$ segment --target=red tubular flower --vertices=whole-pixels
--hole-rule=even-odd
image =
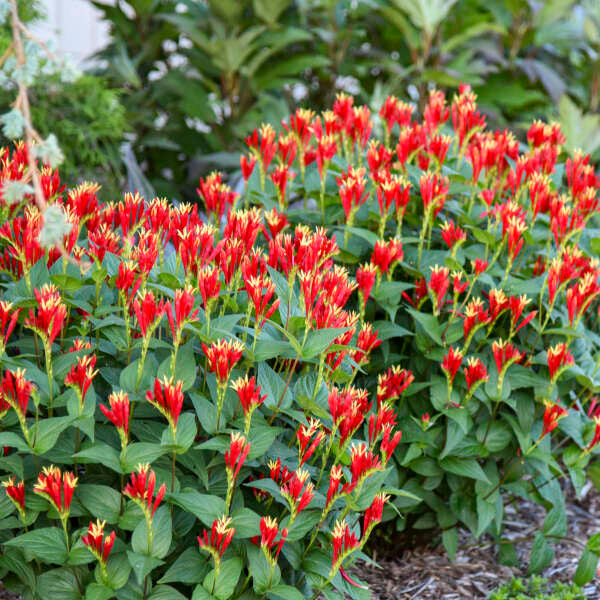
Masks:
[[[335,155],[337,151],[337,144],[335,136],[331,135],[324,135],[319,138],[317,142],[316,157],[317,165],[321,180],[323,177],[323,172],[324,168]]]
[[[178,338],[184,325],[189,322],[196,320],[199,312],[198,309],[193,310],[194,304],[194,290],[190,285],[183,289],[176,289],[173,303],[166,303],[165,308],[172,335],[174,340]]]
[[[288,469],[285,465],[282,470],[281,463],[281,459],[277,457],[277,461],[269,461],[268,465],[270,470],[270,478],[277,483],[283,485],[285,484],[293,477],[294,473],[288,470]]]
[[[575,363],[573,356],[565,343],[560,343],[555,346],[548,349],[547,353],[548,367],[549,369],[551,382],[554,382],[559,377],[562,372]]]
[[[477,277],[487,270],[487,268],[489,263],[487,260],[483,260],[479,258],[476,258],[472,263],[473,271],[475,276]]]
[[[175,384],[173,378],[169,379],[165,376],[162,380],[155,378],[153,391],[149,389],[146,393],[146,400],[161,412],[168,421],[174,436],[176,432],[178,419],[182,409],[184,397],[182,390],[183,381],[178,380]]]
[[[124,488],[123,493],[131,498],[143,511],[148,522],[152,519],[166,492],[166,486],[164,483],[160,486],[153,504],[154,491],[156,484],[156,476],[154,471],[150,469],[149,463],[137,465],[137,474],[131,472],[130,480]]]
[[[244,436],[238,432],[231,433],[229,449],[225,453],[225,463],[228,474],[233,481],[237,478],[238,474],[246,459],[250,450],[250,445]]]
[[[385,466],[392,455],[396,447],[401,440],[402,435],[402,431],[397,431],[392,435],[393,428],[391,424],[388,424],[383,427],[383,435],[380,447],[380,453],[381,451],[383,465]]]
[[[594,299],[600,292],[600,285],[597,284],[598,273],[594,272],[588,272],[577,282],[567,290],[566,298],[567,302],[567,307],[570,324],[573,328],[578,321],[590,305]]]
[[[543,418],[543,428],[539,438],[542,438],[556,429],[559,420],[567,415],[568,411],[556,404],[549,402],[545,402],[545,410]]]
[[[378,440],[383,431],[386,426],[392,426],[396,425],[396,415],[391,402],[387,402],[387,401],[378,406],[377,414],[371,414],[369,418],[369,444],[372,445]]]
[[[483,301],[479,298],[475,298],[468,303],[465,309],[465,313],[463,319],[463,329],[465,340],[465,347],[472,337],[479,328],[489,323],[490,319],[488,311],[484,309]]]
[[[397,399],[408,387],[414,380],[414,374],[409,370],[404,369],[397,365],[388,369],[388,371],[380,374],[378,377],[377,396],[378,406],[385,401]]]
[[[116,209],[116,221],[120,224],[123,236],[126,237],[134,233],[137,228],[141,224],[144,213],[144,199],[137,190],[134,194],[126,193],[123,201],[119,202]]]
[[[90,522],[89,525],[87,534],[81,537],[81,541],[99,561],[104,567],[108,560],[109,556],[114,544],[116,535],[114,531],[105,538],[104,535],[104,529],[106,522],[98,519],[96,523]]]
[[[253,133],[246,137],[245,141],[247,145],[256,156],[260,159],[262,168],[266,172],[276,152],[277,146],[275,141],[276,133],[273,127],[267,123],[260,126],[260,137],[258,131],[255,129]]]
[[[130,410],[130,404],[128,396],[124,391],[112,392],[108,398],[110,409],[103,404],[99,404],[99,408],[104,415],[116,428],[120,436],[123,448],[128,444],[128,434]]]
[[[354,533],[351,533],[349,528],[344,519],[341,521],[337,521],[333,530],[332,537],[333,556],[332,563],[332,571],[335,572],[339,569],[344,559],[356,549],[360,544]]]
[[[428,103],[424,110],[423,117],[424,115],[425,128],[429,133],[433,133],[439,126],[447,121],[450,115],[450,110],[446,103],[445,94],[439,90],[431,90]]]
[[[382,465],[378,457],[375,457],[367,447],[365,443],[361,443],[350,448],[351,462],[352,483],[357,485],[374,472],[382,469]]]
[[[359,366],[367,363],[369,354],[375,349],[381,345],[382,340],[377,338],[378,331],[374,331],[371,323],[364,323],[358,335],[357,344],[357,349],[353,354],[352,358]]]
[[[0,300],[0,356],[1,356],[8,342],[8,340],[15,326],[21,309],[12,310],[13,306],[11,302]]]
[[[256,380],[254,376],[248,378],[248,374],[244,377],[240,377],[230,385],[236,392],[240,401],[246,421],[246,434],[248,434],[251,415],[257,407],[261,405],[268,396],[261,396],[261,387],[256,384]]]
[[[261,535],[260,544],[267,559],[272,564],[276,562],[287,537],[288,530],[285,528],[281,530],[280,540],[276,542],[276,539],[279,529],[277,521],[271,517],[262,517],[259,524]],[[272,555],[272,550],[275,545],[276,547],[275,555]]]
[[[389,500],[389,496],[382,492],[376,494],[376,495],[371,504],[366,510],[364,514],[363,527],[363,538],[368,535],[374,526],[381,521],[383,514],[383,510],[385,503]]]
[[[203,530],[203,535],[197,537],[200,548],[212,555],[216,565],[220,565],[220,560],[224,554],[232,539],[235,533],[235,528],[231,527],[232,518],[223,516],[213,522],[210,533],[210,538],[207,529]]]
[[[226,211],[232,207],[239,195],[231,190],[231,188],[223,182],[221,173],[213,172],[205,178],[200,178],[199,186],[196,190],[197,194],[203,199],[207,214],[215,216],[219,222]]]
[[[164,300],[157,301],[152,291],[149,290],[144,293],[139,293],[132,305],[143,337],[151,336],[154,331],[160,322],[165,311],[165,304]]]
[[[197,272],[197,285],[202,298],[204,311],[207,311],[212,301],[218,298],[220,293],[221,283],[219,279],[219,271],[217,267],[208,265]]]
[[[435,218],[444,206],[449,188],[449,181],[447,177],[434,174],[428,172],[420,177],[419,185],[425,214],[428,214],[430,210]]]
[[[514,216],[508,219],[507,231],[508,239],[508,250],[510,259],[514,261],[522,247],[524,242],[522,235],[527,228],[526,222],[518,217]]]
[[[397,262],[402,260],[404,256],[402,244],[399,240],[392,239],[387,242],[378,240],[375,244],[371,259],[371,263],[376,266],[379,272],[384,273],[390,273],[390,271]]]
[[[53,466],[47,467],[43,467],[42,473],[39,473],[37,483],[34,485],[33,492],[47,499],[57,511],[63,520],[68,516],[74,490],[77,484],[78,478],[71,472],[62,473],[59,467]]]
[[[78,220],[82,222],[94,216],[98,210],[98,205],[97,194],[100,189],[99,185],[95,183],[84,182],[77,187],[67,192],[67,198],[66,205],[77,218]]]
[[[468,391],[475,390],[478,385],[488,380],[488,376],[487,369],[480,359],[478,358],[469,357],[467,361],[467,365],[464,369],[465,378],[467,383]]]
[[[301,424],[296,433],[299,447],[299,466],[301,466],[310,458],[325,436],[324,432],[320,429],[320,421],[310,418],[308,426]]]
[[[285,166],[289,168],[294,161],[298,149],[298,145],[295,136],[291,134],[284,135],[280,134],[278,140],[277,149],[280,161]]]
[[[285,207],[286,203],[286,192],[287,184],[295,178],[296,173],[288,169],[290,168],[284,165],[279,165],[271,174],[271,179],[277,188],[278,192],[280,207]]]
[[[451,346],[449,350],[445,356],[442,362],[441,367],[444,372],[452,383],[456,374],[462,363],[463,357],[463,352]]]
[[[469,285],[467,281],[462,281],[463,272],[457,271],[452,273],[452,277],[453,293],[455,300],[462,294],[466,291]]]
[[[332,501],[334,501],[337,497],[337,491],[339,487],[341,480],[343,476],[343,472],[341,466],[337,465],[333,465],[330,472],[330,477],[328,490],[326,500],[326,507],[329,507]]]
[[[259,330],[262,328],[266,320],[270,318],[274,311],[279,307],[280,299],[276,298],[270,307],[268,305],[275,292],[275,283],[266,277],[248,277],[244,276],[244,283],[246,291],[254,309],[255,319],[255,327]]]
[[[328,396],[328,400],[329,408],[334,425],[339,430],[340,436],[340,446],[343,446],[346,442],[364,421],[365,415],[369,410],[371,405],[368,400],[368,393],[364,390],[359,390],[349,386],[342,390],[333,387]]]
[[[425,431],[429,428],[429,427],[431,423],[431,418],[428,412],[427,412],[422,415],[421,416],[421,426],[424,432]]]
[[[502,290],[492,288],[489,293],[489,310],[490,314],[491,322],[494,322],[503,312],[509,308],[509,301],[505,294]]]
[[[65,385],[75,388],[77,390],[80,403],[82,407],[88,390],[94,378],[97,374],[99,370],[94,370],[96,363],[96,355],[87,355],[79,358],[77,362],[72,366],[64,381]]]
[[[590,452],[600,441],[600,416],[595,416],[594,419],[595,424],[594,435],[592,439],[586,448],[586,452]]]
[[[215,374],[219,385],[223,386],[226,385],[232,370],[242,356],[243,352],[243,344],[238,341],[221,339],[217,342],[213,342],[209,347],[202,343],[203,350],[208,360],[209,371]]]
[[[514,334],[534,319],[538,311],[533,311],[527,314],[518,325],[518,321],[523,313],[526,306],[531,301],[525,294],[519,297],[513,296],[509,298],[509,308],[511,312],[511,332]]]
[[[265,224],[262,229],[267,239],[272,239],[276,238],[278,234],[286,228],[289,224],[285,213],[279,213],[275,207],[272,210],[264,212],[264,216]]]
[[[6,493],[17,509],[22,518],[25,519],[25,491],[24,480],[17,484],[16,481],[15,476],[10,476],[8,480],[2,482],[2,486],[6,489]]]
[[[501,376],[512,363],[519,362],[526,356],[518,350],[513,344],[505,340],[501,340],[493,342],[492,349],[497,369]]]
[[[444,221],[444,222],[441,228],[442,233],[442,237],[448,248],[453,249],[463,243],[466,239],[466,234],[464,230],[458,226],[456,226],[452,220],[448,221]]]
[[[356,280],[361,298],[361,305],[364,306],[369,298],[376,279],[377,267],[374,263],[367,263],[356,270]]]
[[[314,496],[314,486],[310,480],[310,476],[307,470],[298,469],[292,476],[287,483],[281,486],[280,490],[282,495],[289,502],[291,515],[290,522],[292,522],[301,511],[308,506]]]
[[[251,176],[254,169],[256,162],[256,157],[251,154],[246,155],[240,155],[240,164],[243,177],[246,183]]]
[[[428,284],[428,288],[433,297],[435,310],[436,314],[438,314],[442,305],[450,284],[449,273],[449,269],[446,267],[442,267],[436,265],[432,268],[432,272]]]
[[[25,325],[33,330],[51,345],[59,334],[64,324],[66,318],[67,310],[61,299],[60,295],[56,287],[52,284],[45,284],[40,289],[35,288],[34,293],[37,303],[37,309],[30,309],[29,314],[25,321]]]
[[[117,289],[123,293],[129,305],[134,295],[136,294],[142,282],[142,277],[137,268],[135,263],[128,261],[124,261],[119,264],[119,268],[117,276],[115,276],[115,285]]]
[[[369,193],[365,193],[366,181],[364,168],[354,169],[353,167],[349,167],[347,172],[336,178],[342,205],[345,211],[347,223],[351,223],[351,217],[368,199]]]
[[[25,369],[18,369],[14,372],[7,369],[4,373],[1,384],[0,393],[0,403],[8,404],[17,412],[20,422],[24,423],[27,412],[27,409],[33,388],[33,384],[29,381],[25,379]]]
[[[141,273],[147,276],[155,265],[159,252],[159,245],[162,241],[158,234],[149,230],[139,232],[137,242],[132,251],[132,259]]]

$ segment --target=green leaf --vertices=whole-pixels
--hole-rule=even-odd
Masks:
[[[308,335],[302,351],[302,358],[309,359],[318,356],[324,352],[333,344],[334,340],[350,329],[346,327],[347,328],[327,328],[315,330],[311,330]]]
[[[442,538],[443,544],[448,554],[450,561],[453,562],[455,557],[458,545],[458,530],[455,526],[449,529],[445,529],[442,534]]]
[[[530,554],[530,558],[529,573],[538,573],[551,564],[555,555],[554,551],[541,532],[537,532]]]
[[[56,444],[59,436],[73,421],[73,417],[58,417],[54,418],[47,418],[40,421],[34,429],[34,437],[35,441],[34,448],[35,453],[39,455],[46,453]]]
[[[144,363],[140,382],[138,386],[138,390],[143,390],[150,389],[158,372],[158,364],[153,354],[149,352]],[[135,393],[140,359],[137,359],[126,367],[121,372],[119,384],[122,389],[130,393]]]
[[[44,562],[61,565],[67,563],[68,555],[63,530],[53,527],[47,528],[41,528],[30,531],[4,543],[8,546],[13,546],[25,549],[38,559]]]
[[[289,585],[279,584],[271,587],[267,595],[271,598],[280,598],[284,600],[305,600],[305,596],[296,588]]]
[[[548,512],[544,521],[542,529],[543,534],[549,536],[564,536],[567,532],[567,520],[564,506],[556,506]]]
[[[576,571],[573,580],[576,585],[582,586],[593,580],[596,575],[596,572],[599,556],[588,549],[585,549],[582,554],[578,563]]]
[[[102,584],[92,582],[86,586],[85,593],[85,600],[108,600],[114,596],[114,590]]]
[[[232,525],[235,529],[235,533],[236,539],[240,539],[249,538],[260,534],[259,526],[260,522],[260,516],[249,508],[244,507],[233,511],[231,515],[232,517]]]
[[[194,356],[193,343],[191,341],[179,348],[177,355],[174,378],[175,381],[183,381],[182,390],[186,391],[192,388],[196,379],[197,368]],[[158,369],[156,376],[160,378],[171,376],[171,357],[169,356],[163,360]]]
[[[441,335],[442,331],[439,323],[437,319],[434,315],[420,312],[410,308],[406,308],[407,312],[412,315],[416,322],[420,324],[425,331],[434,342],[440,346],[443,346]]]
[[[148,598],[148,600],[186,600],[186,597],[184,596],[174,588],[170,586],[166,585],[159,585],[153,588],[152,592]]]
[[[182,413],[178,420],[175,439],[173,439],[171,428],[167,427],[164,431],[161,438],[161,445],[166,451],[181,454],[185,453],[191,446],[195,439],[197,432],[196,421],[195,416],[191,413]]]
[[[225,514],[225,501],[221,498],[215,495],[206,495],[200,493],[196,490],[188,488],[178,493],[170,494],[169,497],[173,502],[188,512],[193,514],[206,526],[211,526],[214,521]]]
[[[127,551],[127,556],[130,564],[136,576],[138,584],[142,585],[145,578],[149,573],[157,567],[163,564],[164,561],[154,557],[130,551]]]
[[[197,547],[190,547],[183,551],[159,581],[159,583],[166,583],[175,582],[191,584],[197,583],[201,583],[209,568],[205,556],[201,555]]]
[[[37,593],[42,600],[80,600],[81,596],[79,589],[78,583],[73,571],[69,569],[62,568],[44,572],[38,578]]]
[[[167,452],[167,449],[157,444],[142,442],[131,444],[126,447],[122,465],[125,472],[133,472],[139,464],[151,463]]]
[[[273,572],[273,576],[271,579],[271,568],[261,549],[255,546],[248,546],[248,569],[253,581],[253,588],[256,593],[260,595],[264,595],[269,590],[271,585],[275,585],[279,583],[281,575],[278,565]]]
[[[445,470],[455,474],[479,480],[489,483],[488,478],[476,459],[472,458],[448,457],[440,461],[440,466]]]
[[[79,484],[76,490],[77,497],[83,505],[94,517],[112,524],[118,522],[120,516],[121,500],[121,494],[111,487],[103,485],[89,484]]]
[[[172,523],[170,510],[168,506],[162,505],[155,513],[152,523],[152,547],[148,549],[148,532],[146,520],[142,519],[135,529],[132,538],[132,548],[136,553],[150,556],[161,559],[165,557],[168,552],[172,538]]]
[[[215,573],[214,569],[207,574],[203,582],[203,587],[210,592],[220,600],[227,600],[232,595],[240,576],[242,568],[242,560],[237,557],[224,561],[221,566],[221,569],[215,582]]]
[[[100,442],[96,442],[94,445],[81,451],[73,456],[81,460],[82,463],[90,463],[95,464],[100,463],[122,475],[123,471],[121,465],[119,453],[112,447]]]
[[[292,397],[288,386],[286,390],[286,385],[283,379],[266,363],[260,363],[258,366],[258,373],[257,382],[261,387],[262,391],[267,397],[264,403],[268,408],[276,408],[281,398],[282,399],[280,408],[288,408],[292,403]]]

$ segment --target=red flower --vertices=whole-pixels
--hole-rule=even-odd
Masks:
[[[263,227],[263,232],[268,239],[272,239],[276,238],[278,234],[286,228],[289,224],[285,213],[279,213],[275,207],[272,210],[264,212],[265,225]]]
[[[337,144],[335,136],[331,135],[324,135],[319,138],[317,143],[316,158],[318,170],[322,180],[324,167],[333,157],[337,150]]]
[[[374,472],[382,469],[382,465],[378,457],[373,456],[372,452],[367,447],[365,443],[360,443],[360,444],[352,446],[350,451],[351,459],[351,464],[350,468],[352,473],[352,483],[357,485],[366,478],[370,476]]]
[[[77,362],[72,366],[64,381],[65,385],[73,387],[77,390],[81,406],[83,406],[87,392],[94,378],[97,374],[99,370],[94,370],[96,363],[96,355],[87,355],[79,358]]]
[[[1,384],[0,393],[0,403],[8,404],[17,412],[20,421],[24,422],[27,413],[27,409],[33,388],[33,384],[24,378],[25,369],[18,369],[14,372],[7,369],[4,374]]]
[[[140,293],[133,302],[133,309],[136,315],[139,326],[143,337],[150,336],[154,331],[160,322],[165,311],[165,300],[157,301],[152,291],[147,291],[144,293]]]
[[[148,521],[152,519],[166,492],[166,485],[163,483],[160,487],[153,502],[156,479],[155,471],[151,470],[149,464],[140,464],[137,468],[137,474],[131,472],[130,480],[124,488],[123,493],[131,498],[143,511]]]
[[[378,377],[377,396],[378,405],[387,400],[393,400],[399,397],[408,387],[414,380],[414,376],[412,372],[402,368],[398,365],[388,368],[388,371],[380,374]]]
[[[463,319],[463,328],[465,340],[467,345],[471,338],[478,329],[491,321],[487,310],[484,309],[483,301],[479,298],[475,298],[468,303],[466,307]]]
[[[365,305],[369,298],[376,279],[377,267],[374,263],[368,263],[357,269],[356,276],[356,281],[358,285],[359,294],[361,295],[361,303],[363,307]]]
[[[556,404],[547,401],[543,419],[543,427],[542,432],[540,435],[540,439],[549,433],[551,433],[558,425],[558,421],[568,415],[568,411]]]
[[[446,267],[440,267],[439,265],[435,265],[432,269],[432,271],[428,285],[429,290],[433,296],[436,315],[438,314],[450,284],[449,275],[449,269]]]
[[[339,431],[340,435],[340,447],[346,442],[364,421],[365,416],[371,405],[368,401],[368,395],[366,390],[360,390],[349,386],[342,390],[333,387],[328,396],[328,403],[333,422]]]
[[[509,366],[515,362],[519,362],[526,356],[520,352],[514,345],[507,341],[503,340],[500,340],[493,342],[492,349],[497,369],[499,374],[502,374]]]
[[[259,139],[259,132],[255,129],[252,134],[246,137],[245,141],[247,145],[260,160],[264,171],[268,170],[268,168],[276,152],[277,147],[275,141],[276,133],[273,127],[267,123],[260,126],[260,142]]]
[[[62,302],[60,295],[56,287],[52,284],[45,284],[39,289],[34,289],[34,293],[37,303],[37,309],[31,309],[28,316],[25,321],[25,325],[32,329],[51,345],[59,334],[65,322],[67,311],[66,307]]]
[[[238,474],[246,459],[250,450],[250,445],[244,436],[238,432],[231,433],[229,449],[225,453],[225,463],[228,474],[233,481],[237,478]]]
[[[468,390],[474,389],[483,382],[488,380],[488,376],[487,369],[479,358],[470,357],[467,361],[467,365],[464,369],[465,378],[467,383]]]
[[[104,529],[106,522],[98,519],[96,523],[90,522],[89,525],[87,534],[81,537],[81,541],[100,562],[101,564],[105,566],[108,560],[109,556],[114,544],[116,535],[114,531],[104,539]]]
[[[333,465],[330,471],[330,478],[326,501],[326,508],[329,508],[332,503],[340,497],[349,493],[355,488],[355,484],[345,483],[342,488],[338,493],[339,486],[343,476],[343,472],[341,466],[337,465]]]
[[[240,164],[243,177],[246,183],[251,176],[254,169],[256,162],[256,157],[251,154],[246,155],[240,155]]]
[[[420,186],[420,191],[423,203],[424,211],[427,215],[430,210],[435,218],[443,208],[449,188],[449,181],[447,177],[434,174],[428,172],[422,175],[419,182]]]
[[[103,404],[99,404],[99,408],[104,415],[117,429],[121,438],[123,447],[127,445],[128,437],[129,420],[130,412],[130,404],[128,396],[124,391],[112,392],[108,398],[110,409]]]
[[[476,258],[472,263],[474,273],[476,277],[477,277],[483,273],[487,268],[489,263],[487,260],[483,260],[479,258]]]
[[[554,382],[562,372],[570,366],[574,364],[574,360],[573,356],[565,343],[560,343],[555,346],[548,349],[547,354],[548,365],[551,381]]]
[[[404,256],[402,244],[399,240],[393,239],[386,242],[378,240],[375,244],[371,259],[371,263],[375,265],[380,272],[387,274],[391,267],[395,266],[395,263],[402,260]]]
[[[249,379],[247,375],[245,377],[241,377],[232,382],[231,386],[236,392],[243,410],[244,416],[247,420],[247,424],[249,424],[249,419],[256,408],[262,404],[267,397],[266,395],[261,396],[261,387],[256,384],[256,380],[254,376],[250,377]]]
[[[594,299],[600,292],[600,287],[597,282],[598,274],[595,272],[588,272],[580,280],[567,290],[566,298],[569,321],[572,328],[575,325],[590,305]]]
[[[349,528],[344,519],[341,521],[337,521],[333,530],[332,537],[333,556],[332,563],[332,571],[337,571],[345,558],[357,548],[360,544],[354,533],[350,533]]]
[[[369,353],[381,345],[382,340],[377,338],[378,332],[374,331],[371,323],[364,323],[358,335],[357,344],[357,349],[353,354],[353,359],[359,366],[367,363]]]
[[[282,470],[281,465],[281,459],[277,457],[277,461],[269,461],[268,465],[270,470],[270,478],[274,481],[279,484],[285,484],[292,478],[294,473],[288,470],[288,468],[284,466]]]
[[[279,529],[277,521],[271,517],[262,517],[259,524],[261,535],[260,543],[261,547],[265,553],[269,562],[277,561],[279,555],[287,537],[287,529],[282,529],[279,542],[275,542]],[[271,555],[271,550],[275,544],[277,548],[274,556]]]
[[[183,289],[176,289],[173,303],[165,303],[165,308],[173,339],[178,339],[182,329],[185,324],[197,319],[199,310],[193,310],[194,304],[194,298],[193,289],[190,285]]]
[[[595,424],[594,435],[592,439],[588,445],[585,451],[590,452],[600,441],[600,417],[595,415],[594,420]]]
[[[383,458],[384,467],[392,455],[396,447],[401,440],[402,435],[402,431],[396,431],[392,437],[391,434],[393,429],[391,424],[388,424],[383,427],[383,437],[379,448]]]
[[[280,299],[276,298],[270,307],[268,305],[275,292],[275,284],[270,280],[263,276],[257,277],[248,277],[244,275],[244,283],[246,291],[254,309],[255,317],[255,327],[260,331],[266,320],[270,318],[274,311],[279,307]]]
[[[200,178],[199,186],[196,190],[197,194],[203,199],[208,214],[213,215],[220,221],[226,211],[230,209],[239,195],[231,190],[231,188],[223,182],[221,173],[213,172],[205,178]]]
[[[389,496],[382,492],[376,494],[376,495],[371,504],[366,510],[364,514],[363,527],[363,537],[369,534],[373,527],[382,520],[384,504],[389,500]]]
[[[301,424],[296,433],[299,446],[299,466],[301,466],[310,458],[325,436],[324,432],[320,428],[320,423],[318,420],[310,418],[308,426]]]
[[[288,182],[294,180],[296,173],[289,170],[289,167],[282,165],[276,168],[271,174],[271,179],[277,188],[279,197],[279,202],[281,207],[285,206],[286,202],[286,190]]]
[[[25,491],[24,480],[16,484],[15,476],[11,476],[7,481],[3,481],[2,484],[6,491],[7,495],[13,503],[23,518],[25,517]]]
[[[119,270],[117,275],[115,278],[115,285],[118,290],[122,292],[129,303],[134,295],[136,294],[142,282],[142,277],[139,273],[135,263],[127,261],[124,261],[119,264]]]
[[[442,233],[442,237],[448,248],[452,249],[457,246],[463,243],[466,239],[466,235],[465,231],[458,226],[456,226],[452,220],[448,221],[444,221],[444,222],[441,228]]]
[[[235,528],[231,527],[232,519],[225,516],[215,520],[212,525],[209,538],[208,530],[204,529],[203,534],[197,538],[200,548],[210,553],[218,565],[220,559],[224,554],[232,539],[235,533]]]
[[[494,322],[503,312],[509,308],[509,301],[505,294],[502,290],[495,289],[491,289],[489,293],[489,307],[491,322]]]
[[[368,198],[369,194],[365,193],[366,181],[364,168],[355,169],[349,166],[347,173],[342,173],[341,177],[336,178],[342,205],[346,215],[346,222],[351,223],[351,216],[365,203]]]
[[[221,283],[219,279],[219,271],[215,266],[208,265],[197,272],[197,283],[203,302],[203,306],[206,311],[211,302],[219,297]]]
[[[532,311],[526,315],[518,326],[517,325],[519,319],[523,313],[526,306],[531,300],[524,295],[519,297],[513,296],[509,298],[509,308],[511,312],[511,330],[513,334],[517,333],[519,330],[534,319],[538,311]]]
[[[379,116],[384,120],[388,131],[390,133],[395,123],[398,123],[400,127],[407,126],[410,122],[413,110],[412,106],[401,101],[399,101],[395,96],[388,96],[386,99],[379,112]]]
[[[183,406],[184,396],[182,390],[183,382],[179,380],[174,384],[173,379],[163,377],[162,381],[155,377],[154,384],[154,390],[148,390],[146,393],[146,400],[158,409],[168,421],[174,436],[177,428],[177,422]]]
[[[17,309],[11,312],[13,306],[11,302],[0,300],[0,357],[3,353],[9,338],[15,326],[21,309]]]
[[[77,484],[78,478],[71,472],[62,473],[59,467],[53,466],[47,467],[43,467],[43,472],[38,474],[38,479],[33,489],[34,493],[44,497],[52,504],[62,518],[64,518],[68,515],[74,490]]]
[[[462,363],[463,357],[463,353],[459,350],[455,349],[454,347],[450,347],[449,351],[445,356],[441,365],[442,369],[452,383],[456,374]]]
[[[314,496],[314,487],[310,479],[309,472],[299,468],[292,476],[288,482],[281,486],[281,494],[289,503],[291,512],[290,523],[294,520],[297,515],[308,506]]]
[[[215,374],[219,385],[226,385],[232,370],[242,356],[243,352],[243,344],[236,340],[235,341],[222,339],[217,342],[213,342],[208,348],[203,342],[202,347],[207,358],[210,372]]]

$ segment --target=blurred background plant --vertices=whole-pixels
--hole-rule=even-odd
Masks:
[[[432,84],[451,92],[462,82],[470,83],[478,95],[481,108],[492,126],[510,126],[520,132],[533,118],[560,119],[567,137],[567,151],[583,145],[584,152],[595,152],[600,145],[600,117],[596,114],[600,103],[600,4],[595,0],[550,0],[546,2],[519,0],[120,0],[114,7],[105,0],[91,0],[110,23],[111,41],[96,57],[103,60],[98,70],[114,87],[122,91],[128,122],[135,132],[134,153],[158,194],[193,200],[190,183],[211,169],[237,170],[237,153],[250,129],[261,122],[277,123],[299,104],[318,110],[330,105],[337,91],[347,91],[376,111],[388,93],[421,104]]]
[[[65,159],[60,168],[64,177],[76,182],[91,180],[96,181],[102,185],[106,193],[114,197],[120,196],[125,180],[125,173],[120,150],[126,130],[125,110],[119,101],[120,92],[116,89],[110,89],[104,79],[91,75],[78,76],[77,70],[67,57],[58,65],[53,65],[41,48],[26,37],[25,49],[29,56],[31,75],[27,83],[32,123],[41,137],[46,139],[53,133]],[[29,27],[45,19],[44,7],[39,0],[18,3],[20,21]],[[12,105],[17,94],[17,82],[4,72],[0,87],[0,106],[7,107]],[[8,70],[12,69],[9,57],[14,35],[8,19],[0,29],[0,56],[4,56]],[[4,128],[0,133],[0,145],[6,145],[9,140]],[[51,54],[56,50],[50,41],[47,46]]]

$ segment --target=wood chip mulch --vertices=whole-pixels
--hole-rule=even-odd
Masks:
[[[520,564],[510,567],[499,564],[497,550],[491,538],[485,537],[476,542],[465,532],[461,532],[455,562],[451,564],[443,547],[419,547],[404,551],[396,557],[374,558],[378,563],[378,567],[363,563],[355,566],[351,571],[369,584],[373,600],[426,600],[487,599],[491,591],[514,576],[526,577],[533,537],[540,528],[545,517],[544,508],[525,502],[507,507],[504,538],[514,541]],[[567,499],[568,540],[561,540],[554,546],[556,553],[554,561],[541,575],[553,582],[571,583],[584,545],[589,537],[600,530],[600,494],[589,485],[584,489],[582,499],[578,500],[567,485],[565,491]],[[587,600],[600,600],[600,580],[597,578],[582,588]]]

